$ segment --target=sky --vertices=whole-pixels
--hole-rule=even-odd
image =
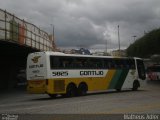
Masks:
[[[6,10],[11,13],[18,17],[34,24],[39,27],[43,30],[52,34],[53,24],[55,29],[55,42],[58,48],[65,49],[79,48],[82,47],[89,49],[99,50],[114,49],[118,49],[118,26],[119,24],[120,45],[121,49],[127,48],[130,44],[134,42],[134,36],[136,36],[135,39],[139,39],[141,37],[146,33],[152,30],[160,27],[160,0],[0,0],[0,8]]]

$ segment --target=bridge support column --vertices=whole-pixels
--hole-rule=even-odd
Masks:
[[[10,89],[11,89],[15,87],[17,81],[16,78],[18,71],[18,66],[14,61],[12,58],[13,62],[9,59],[4,57],[5,58],[1,59],[0,64],[0,89],[5,89],[3,90]]]
[[[15,66],[13,63],[11,66],[10,64],[10,69],[8,75],[9,73],[8,85],[8,89],[15,88],[17,83],[17,76],[18,70],[18,66]]]

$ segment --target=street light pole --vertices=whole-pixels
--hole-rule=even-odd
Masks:
[[[54,41],[54,36],[55,38],[54,33],[55,35],[54,30],[54,25],[52,23],[51,25],[53,28],[52,33],[53,37],[52,35],[52,41]]]
[[[49,24],[53,27],[52,32],[52,44],[53,50],[56,50],[55,39],[55,31],[54,33],[55,29],[53,24]]]
[[[135,42],[135,38],[138,36],[133,35],[135,36],[131,36],[134,38],[134,42]]]
[[[107,45],[108,43],[106,39],[106,41],[106,54],[107,52]]]
[[[119,50],[120,52],[120,41],[119,28],[119,24],[118,27],[118,38]]]

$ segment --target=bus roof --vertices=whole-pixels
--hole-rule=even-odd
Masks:
[[[98,58],[122,58],[127,59],[125,58],[134,59],[140,59],[142,58],[132,57],[125,57],[111,56],[99,56],[91,55],[87,55],[73,54],[67,54],[60,52],[59,52],[46,51],[42,52],[35,52],[30,54],[39,54],[44,53],[48,55],[49,57],[49,55],[58,56],[64,56],[77,57],[85,57]]]

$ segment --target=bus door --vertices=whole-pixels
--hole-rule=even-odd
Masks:
[[[139,78],[143,80],[147,79],[146,78],[145,72],[145,68],[144,65],[143,60],[137,59],[136,61],[137,65],[137,69]]]

